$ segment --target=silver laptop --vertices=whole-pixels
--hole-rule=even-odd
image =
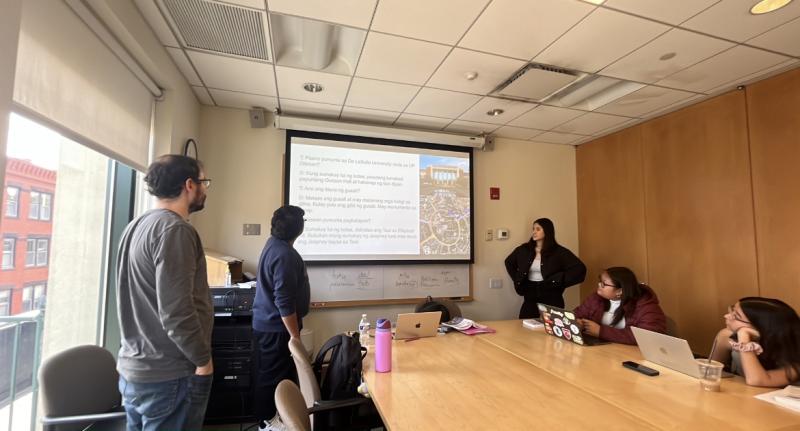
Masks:
[[[435,336],[438,330],[442,312],[439,310],[434,312],[410,313],[398,314],[395,336],[395,339],[403,339],[429,337]]]
[[[632,327],[632,331],[641,352],[645,359],[656,364],[672,369],[696,378],[700,377],[699,368],[693,355],[690,346],[686,340],[655,332],[635,327]]]

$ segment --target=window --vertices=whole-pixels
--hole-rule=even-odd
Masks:
[[[52,195],[48,193],[41,193],[40,208],[40,220],[50,220],[52,212]]]
[[[32,239],[28,238],[26,242],[26,250],[25,267],[31,267],[35,266],[36,262],[36,239]]]
[[[8,316],[10,313],[10,308],[11,290],[6,289],[4,290],[0,290],[0,316]]]
[[[22,291],[22,313],[36,309],[42,309],[44,305],[45,283],[41,283],[39,284],[25,286]]]
[[[19,194],[20,190],[16,187],[7,187],[6,194],[7,192],[7,197],[5,213],[6,217],[18,217],[19,211]]]
[[[30,194],[29,215],[29,219],[39,219],[40,207],[40,193],[38,192],[31,191]]]
[[[48,258],[49,240],[47,239],[37,239],[36,266],[46,266],[48,262]]]
[[[44,220],[50,220],[52,213],[52,202],[53,198],[52,194],[43,192],[31,191],[30,194],[29,219]]]
[[[2,269],[14,269],[15,243],[15,238],[3,238]]]

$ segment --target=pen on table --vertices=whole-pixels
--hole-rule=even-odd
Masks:
[[[405,342],[409,342],[412,341],[417,340],[420,338],[418,337],[411,337],[413,338],[409,338],[405,339]]]

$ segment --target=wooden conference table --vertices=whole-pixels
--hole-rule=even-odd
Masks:
[[[661,372],[661,376],[649,377],[623,368],[620,363],[626,360],[644,361],[637,347],[616,344],[585,347],[547,336],[543,330],[524,329],[519,320],[482,322],[497,330],[496,334],[469,336],[452,332],[442,336],[393,343],[393,364],[391,373],[375,373],[370,361],[365,361],[364,374],[371,396],[389,430],[521,430],[528,429],[591,430],[800,430],[800,415],[752,397],[772,389],[748,387],[740,377],[722,380],[722,393],[704,392],[696,379],[656,365],[647,364]]]

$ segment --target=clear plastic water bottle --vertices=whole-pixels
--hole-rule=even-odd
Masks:
[[[358,328],[359,332],[359,340],[362,346],[367,346],[369,339],[369,334],[370,324],[367,318],[367,314],[362,314],[361,320],[360,320]]]
[[[227,287],[232,285],[232,278],[230,270],[226,270],[225,281],[225,286]]]

